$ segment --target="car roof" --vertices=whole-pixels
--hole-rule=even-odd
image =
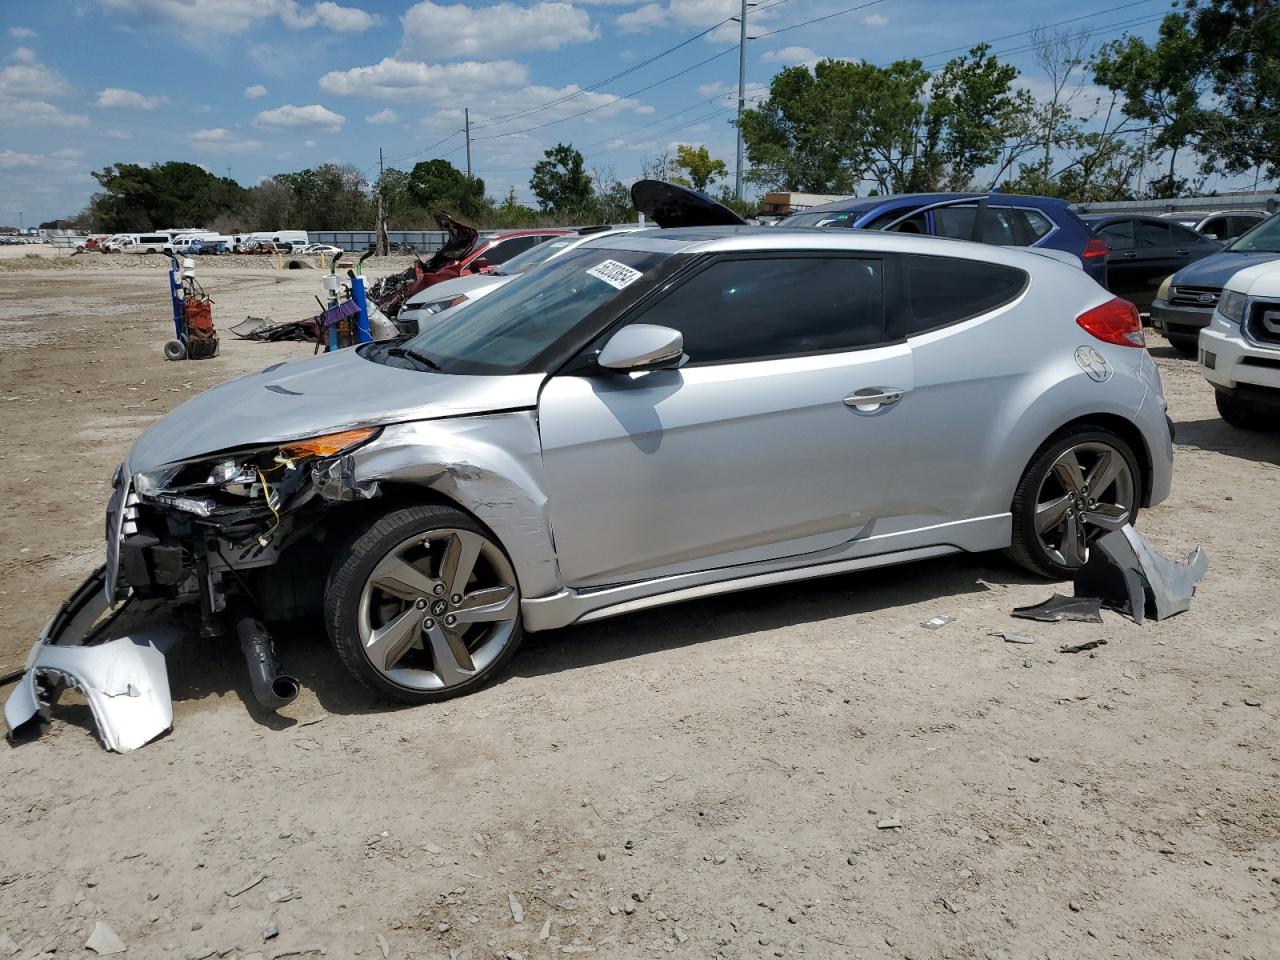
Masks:
[[[578,250],[607,249],[662,253],[670,255],[726,252],[825,251],[891,252],[951,257],[1001,263],[1027,270],[1051,260],[1023,248],[998,246],[955,239],[894,232],[753,226],[711,226],[664,229],[653,229],[597,236],[580,246]]]
[[[1027,205],[1035,207],[1066,207],[1066,201],[1060,199],[1021,194],[958,192],[896,194],[843,200],[807,208],[796,212],[804,214],[835,212],[848,212],[865,213],[880,209],[887,211],[898,209],[905,210],[953,200],[978,199],[986,197],[998,205]]]

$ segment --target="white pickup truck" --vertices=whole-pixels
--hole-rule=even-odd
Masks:
[[[1253,430],[1280,430],[1280,262],[1271,262],[1240,270],[1227,281],[1208,326],[1200,331],[1198,345],[1198,359],[1202,374],[1214,386],[1218,410],[1226,423],[1239,428]]]

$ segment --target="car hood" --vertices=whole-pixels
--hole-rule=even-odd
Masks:
[[[424,304],[453,297],[462,294],[472,295],[477,291],[499,286],[513,279],[515,275],[472,274],[446,280],[424,289],[407,300],[401,311],[417,308]]]
[[[1223,250],[1190,264],[1175,274],[1172,281],[1174,285],[1189,285],[1221,288],[1237,271],[1259,264],[1280,260],[1280,254],[1235,252]]]
[[[469,415],[533,407],[544,377],[541,373],[487,377],[452,375],[390,367],[364,358],[353,348],[276,365],[207,390],[184,403],[146,430],[130,450],[126,463],[130,473],[226,450],[294,440],[358,426]]]

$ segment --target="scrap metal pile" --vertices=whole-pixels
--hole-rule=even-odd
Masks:
[[[385,277],[370,286],[367,293],[368,299],[377,305],[381,311],[389,317],[395,317],[407,299],[419,291],[422,278],[463,257],[472,249],[478,236],[477,230],[473,227],[456,220],[443,211],[434,214],[437,225],[448,234],[445,244],[425,262],[418,258],[408,270]]]

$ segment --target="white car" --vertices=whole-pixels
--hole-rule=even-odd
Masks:
[[[301,248],[299,252],[309,254],[335,255],[345,253],[344,249],[331,244],[313,243]]]
[[[543,263],[568,253],[584,243],[607,232],[620,233],[643,229],[638,225],[590,227],[543,242],[508,260],[492,272],[460,276],[431,286],[410,298],[402,307],[395,320],[403,332],[414,334],[428,327],[424,322],[450,308],[475,301],[509,282],[517,276]]]
[[[1208,326],[1200,331],[1198,359],[1201,371],[1214,388],[1218,410],[1227,423],[1242,429],[1269,430],[1280,428],[1280,262],[1268,262],[1239,271],[1227,281]]]

